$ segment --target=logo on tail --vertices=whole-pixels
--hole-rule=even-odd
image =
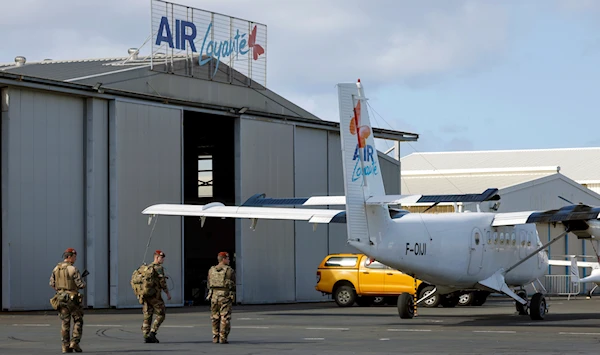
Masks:
[[[375,150],[371,145],[367,144],[367,139],[371,134],[371,128],[367,125],[361,125],[361,101],[359,100],[354,108],[354,114],[350,122],[350,133],[357,136],[357,145],[353,157],[353,161],[356,161],[352,176],[352,182],[358,180],[361,176],[378,175],[378,169],[376,161],[373,157]],[[361,170],[361,153],[364,166]],[[366,164],[370,162],[370,166]]]

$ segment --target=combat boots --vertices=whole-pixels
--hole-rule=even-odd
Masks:
[[[78,343],[72,342],[71,341],[70,348],[71,350],[77,352],[82,352],[82,350],[79,345]],[[70,350],[69,352],[71,352]]]
[[[70,347],[68,343],[63,343],[62,346],[62,353],[71,353],[72,351],[72,349]]]
[[[215,343],[219,343],[219,336],[217,335],[213,335],[213,337],[212,342]]]
[[[154,332],[150,332],[148,336],[144,338],[146,344],[147,343],[159,343],[159,341],[156,337],[156,333]]]

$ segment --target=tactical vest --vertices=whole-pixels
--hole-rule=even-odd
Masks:
[[[55,278],[55,287],[59,290],[63,290],[76,291],[77,287],[73,278],[69,276],[68,269],[69,263],[63,262],[57,265],[57,269],[54,274]]]
[[[213,265],[209,271],[209,288],[229,288],[229,283],[227,279],[227,272],[230,268],[227,266],[223,266],[219,269]]]

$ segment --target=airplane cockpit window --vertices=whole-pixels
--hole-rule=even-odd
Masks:
[[[348,267],[355,266],[357,262],[358,258],[359,257],[331,257],[325,262],[325,266],[339,266]]]

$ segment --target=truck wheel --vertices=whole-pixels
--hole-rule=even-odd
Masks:
[[[414,303],[413,296],[408,293],[403,293],[398,297],[397,308],[398,306],[398,311],[400,318],[405,319],[412,319],[414,316]]]
[[[355,303],[356,299],[356,293],[353,287],[346,285],[342,285],[337,288],[334,292],[334,299],[338,306],[343,307],[350,307]]]
[[[481,306],[486,302],[487,298],[490,293],[485,291],[476,291],[478,292],[474,292],[474,297],[472,303],[473,306]]]

